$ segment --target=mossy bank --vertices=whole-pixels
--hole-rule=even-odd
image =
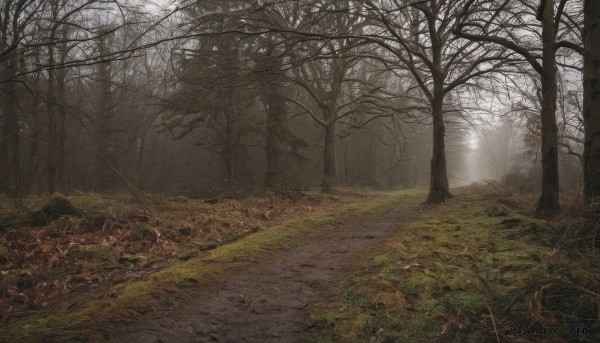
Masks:
[[[363,258],[364,262],[341,286],[342,291],[334,297],[312,305],[312,342],[510,342],[514,341],[559,342],[567,340],[582,342],[600,342],[599,308],[600,270],[597,261],[580,259],[557,249],[559,233],[549,231],[545,222],[531,219],[514,213],[511,209],[477,196],[461,195],[441,206],[428,209],[423,216],[402,227],[383,247],[369,252]]]

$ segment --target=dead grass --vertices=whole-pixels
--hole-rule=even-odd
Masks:
[[[26,199],[31,212],[13,213],[7,199],[0,199],[0,223],[0,255],[0,323],[8,323],[16,316],[22,316],[29,311],[36,311],[58,303],[73,293],[85,292],[126,282],[183,260],[198,256],[199,251],[211,249],[297,216],[320,211],[328,211],[375,195],[348,190],[337,195],[323,195],[315,191],[309,192],[298,201],[272,196],[252,196],[236,199],[221,199],[213,204],[183,197],[167,198],[148,198],[143,206],[127,195],[106,196],[95,194],[72,195],[65,197],[81,212],[81,216],[65,216],[39,227],[34,227],[29,219],[32,213],[57,198],[41,197]]]

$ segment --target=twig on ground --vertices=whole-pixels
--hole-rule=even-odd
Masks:
[[[498,343],[500,343],[500,340],[496,325],[495,321],[494,316],[488,303],[486,301],[486,305],[490,314],[492,321],[495,333],[497,340]]]

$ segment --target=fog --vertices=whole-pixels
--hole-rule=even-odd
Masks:
[[[547,341],[600,342],[600,254],[600,0],[0,0],[0,342],[110,341],[129,342],[469,342]]]
[[[500,45],[478,43],[448,33],[439,52],[417,28],[426,29],[424,18],[416,12],[400,11],[392,26],[373,15],[379,9],[362,7],[361,2],[337,2],[321,9],[312,2],[283,3],[162,1],[103,2],[101,7],[72,1],[56,1],[22,9],[6,4],[6,20],[26,18],[23,27],[1,33],[19,47],[2,42],[1,77],[2,159],[1,188],[19,203],[26,194],[85,192],[128,192],[138,196],[152,193],[207,197],[225,193],[248,193],[266,190],[292,198],[309,188],[320,187],[323,192],[334,192],[337,187],[362,187],[376,189],[429,188],[432,202],[443,201],[452,187],[479,183],[534,191],[542,178],[540,102],[540,79],[526,64]],[[557,111],[559,166],[563,189],[578,189],[581,184],[582,125],[580,73],[563,63],[580,64],[578,56],[564,53],[558,83],[560,98]],[[527,31],[516,30],[514,34],[529,40]],[[380,10],[392,5],[380,3]]]

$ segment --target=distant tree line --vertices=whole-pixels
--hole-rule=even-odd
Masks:
[[[466,180],[470,130],[492,133],[481,139],[479,163],[493,169],[495,179],[517,172],[539,178],[540,197],[535,214],[543,218],[559,214],[559,174],[569,188],[577,186],[580,174],[587,204],[595,203],[600,191],[600,117],[598,85],[600,4],[592,0],[437,0],[401,1],[361,0],[285,1],[192,0],[170,1],[164,9],[145,1],[111,0],[6,0],[0,6],[0,188],[20,207],[26,194],[83,191],[107,192],[125,190],[139,196],[146,192],[184,193],[195,197],[225,190],[269,189],[290,196],[309,186],[319,184],[323,192],[332,192],[336,185],[358,185],[380,188],[429,186],[428,203],[443,203],[450,195],[450,184]],[[512,139],[521,147],[517,155],[505,143]],[[528,154],[527,163],[511,161],[521,154]],[[495,129],[482,129],[492,117]]]

